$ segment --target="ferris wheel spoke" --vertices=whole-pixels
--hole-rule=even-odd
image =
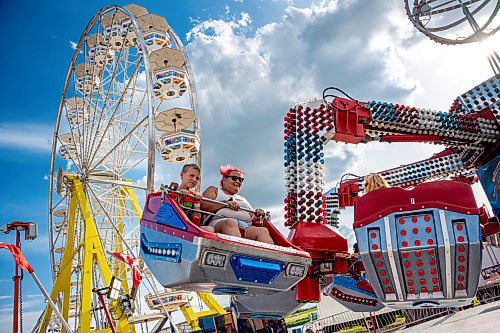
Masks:
[[[134,132],[133,136],[135,139],[134,147],[129,145],[128,149],[124,149],[120,161],[120,165],[125,166],[129,163],[133,163],[135,165],[143,160],[147,157],[147,152],[148,146],[140,139],[147,135],[147,128],[148,127],[144,126],[141,133],[135,134]],[[146,149],[143,153],[137,148],[140,143]],[[136,161],[129,161],[133,156],[137,156]],[[139,154],[133,154],[137,152]],[[125,173],[121,173],[122,176]]]
[[[113,221],[106,210],[105,210],[103,205],[92,188],[90,187],[89,186],[89,191],[96,200],[96,201],[102,210],[104,214],[104,217],[107,218],[110,223],[110,224],[114,230],[115,230],[128,251],[129,254],[133,256],[134,254],[128,243],[121,233],[120,234],[120,230],[117,227],[113,222]]]
[[[130,79],[126,87],[122,91],[119,99],[115,106],[113,111],[110,116],[110,119],[103,132],[99,137],[99,141],[92,154],[87,161],[88,165],[91,165],[96,154],[99,150],[101,146],[104,139],[108,133],[109,129],[112,125],[119,107],[123,100],[126,95],[126,93],[132,82]],[[137,74],[140,67],[140,61],[138,61],[133,71],[133,75]],[[94,147],[94,143],[97,138],[96,136],[92,142],[92,147]]]
[[[121,186],[135,188],[143,190],[146,190],[146,187],[138,184],[126,181],[114,180],[95,179],[90,176],[89,178],[88,178],[90,182],[96,183],[113,184],[119,186]]]
[[[97,91],[92,94],[91,96],[95,96],[94,110],[92,120],[92,124],[90,127],[90,132],[88,136],[88,144],[84,159],[87,159],[93,148],[91,144],[101,129],[103,116],[106,112],[106,106],[109,90],[106,90],[106,95],[102,101],[101,92],[105,88],[104,78],[107,68],[105,64],[100,69],[99,62],[96,58],[99,52],[94,51],[94,59],[89,59],[88,63],[93,63],[93,70],[92,77],[94,82],[96,81],[95,76],[95,69],[99,68],[98,76],[97,78],[99,83]],[[100,17],[97,24],[97,32],[95,35],[96,44],[100,43],[101,39],[106,40],[105,36],[100,32],[100,28],[102,25],[102,17]],[[106,43],[105,57],[110,51],[110,43]],[[96,126],[95,124],[97,113],[99,113],[99,118]],[[112,19],[114,18],[115,14],[114,12]],[[90,98],[94,101],[94,97]],[[88,52],[84,55],[87,56]]]
[[[108,156],[132,135],[135,130],[141,126],[147,121],[149,116],[145,116],[142,120],[137,123],[132,130],[124,135],[115,146],[108,151],[98,162],[93,165],[89,171],[91,172],[92,171],[102,163]]]
[[[127,169],[122,170],[120,177],[124,177],[135,168],[145,161],[147,158],[147,156],[142,157],[144,158],[138,159],[137,160],[137,161],[129,166]],[[147,190],[147,189],[144,185],[144,188],[141,187],[141,189]]]
[[[136,108],[138,109],[138,111],[134,113],[135,112],[123,112],[123,114],[126,114],[126,118],[125,118],[128,123],[126,123],[125,122],[125,126],[124,131],[127,132],[128,128],[128,124],[129,122],[131,125],[136,124],[141,114],[140,111],[141,110],[146,99],[146,93],[143,93],[139,104],[137,105],[134,104],[134,107],[132,107],[134,98],[136,91],[138,91],[137,89],[133,89],[132,92],[130,100],[128,106],[128,110],[132,110]],[[134,120],[130,121],[130,118],[133,114],[133,119]]]

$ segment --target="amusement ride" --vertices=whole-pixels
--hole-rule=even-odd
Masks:
[[[500,80],[498,55],[494,52],[487,58],[496,74],[455,98],[447,113],[389,102],[359,101],[335,86],[324,90],[322,99],[294,105],[284,117],[285,225],[291,230],[287,238],[280,233],[267,217],[254,222],[269,229],[274,245],[208,231],[191,222],[175,198],[183,194],[174,183],[155,188],[155,168],[160,161],[175,163],[201,163],[200,131],[193,74],[180,40],[164,18],[136,5],[122,7],[113,5],[102,8],[87,25],[76,47],[63,88],[53,138],[48,207],[50,258],[54,283],[47,306],[33,331],[40,332],[160,332],[168,321],[175,332],[170,313],[180,308],[194,331],[200,330],[198,318],[227,313],[211,295],[231,295],[231,310],[241,319],[280,319],[306,303],[320,301],[322,292],[353,311],[368,312],[387,307],[402,309],[461,306],[472,302],[480,280],[497,281],[499,264],[484,269],[481,263],[484,246],[499,246],[500,114]],[[363,195],[366,176],[344,175],[334,189],[325,190],[324,146],[331,141],[360,144],[376,141],[393,143],[408,142],[430,143],[443,146],[442,152],[421,161],[378,172],[390,186]],[[499,29],[491,25],[499,8],[498,1],[489,18],[480,25],[474,17],[489,5],[489,1],[416,1],[405,1],[408,16],[419,30],[440,43],[451,44],[484,40]],[[346,237],[336,228],[342,208],[354,206],[354,227],[357,243],[356,254],[349,251]],[[478,208],[470,184],[480,182],[491,204],[493,215],[484,207]],[[191,306],[189,292],[196,292],[209,309],[197,314]],[[450,37],[448,31],[468,23],[474,31],[463,38]],[[448,23],[442,18],[451,12]]]

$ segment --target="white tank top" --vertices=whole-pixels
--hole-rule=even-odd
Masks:
[[[226,194],[222,189],[223,188],[218,188],[217,195],[215,200],[220,201],[233,201],[237,202],[239,206],[247,209],[254,210],[253,208],[247,200],[242,196],[238,194],[233,195],[231,196]]]
[[[233,210],[229,208],[221,208],[215,213],[221,217],[217,216],[212,218],[212,221],[228,218],[233,218],[241,221],[247,223],[251,220],[251,215],[247,212],[241,210],[237,211]],[[215,200],[220,201],[233,201],[237,203],[240,207],[252,210],[254,210],[250,204],[243,196],[236,194],[231,196],[224,193],[223,189],[218,187],[217,195]]]

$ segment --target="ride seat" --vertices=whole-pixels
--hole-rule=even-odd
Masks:
[[[176,201],[164,193],[151,193],[147,198],[141,221],[141,252],[146,263],[153,274],[164,287],[193,291],[228,294],[273,294],[288,290],[304,278],[311,261],[310,254],[291,244],[268,220],[263,222],[276,244],[268,244],[233,236],[208,232],[191,222]]]
[[[396,308],[463,306],[473,298],[477,288],[481,266],[481,238],[479,213],[471,187],[467,184],[450,181],[436,181],[419,185],[412,190],[393,188],[375,190],[356,200],[354,207],[354,228],[362,260],[369,280],[379,298],[387,305]]]

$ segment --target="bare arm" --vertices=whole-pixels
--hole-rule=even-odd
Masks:
[[[207,201],[202,201],[201,204],[201,210],[207,211],[210,212],[215,212],[220,209],[225,207],[224,206],[213,203],[205,202]],[[202,193],[203,197],[214,200],[216,199],[218,190],[215,186],[210,186]]]

